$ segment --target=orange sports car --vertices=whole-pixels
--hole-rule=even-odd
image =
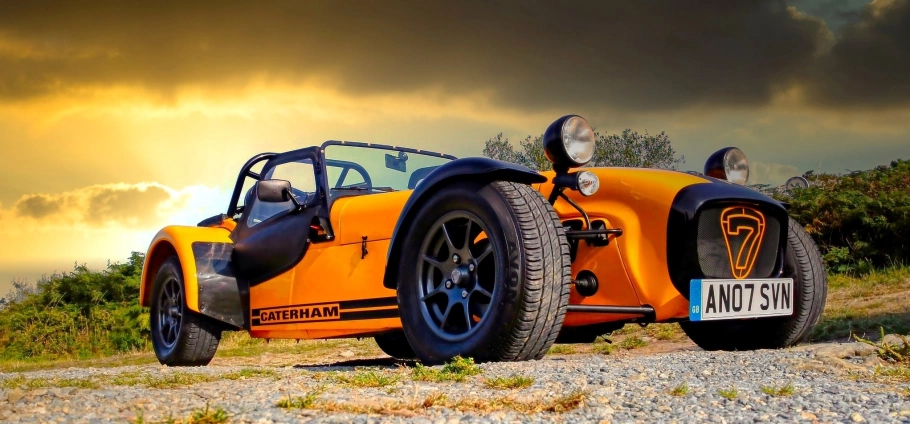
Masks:
[[[245,330],[257,338],[317,339],[373,336],[381,349],[391,356],[438,364],[460,354],[483,362],[540,359],[554,342],[588,342],[627,323],[679,322],[688,337],[705,349],[740,350],[791,346],[806,338],[820,316],[826,297],[826,272],[815,244],[800,226],[789,218],[784,204],[744,186],[749,174],[748,161],[738,148],[723,148],[708,159],[703,173],[651,169],[583,167],[593,158],[595,142],[593,130],[581,116],[567,115],[548,126],[542,141],[553,171],[541,173],[513,164],[480,157],[461,159],[429,151],[367,143],[334,141],[290,152],[259,154],[242,166],[227,212],[200,222],[197,227],[169,226],[159,231],[148,249],[141,288],[141,305],[149,306],[153,347],[160,362],[169,365],[205,365],[214,357],[223,330]]]

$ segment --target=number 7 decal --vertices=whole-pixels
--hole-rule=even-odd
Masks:
[[[751,274],[760,250],[766,225],[764,214],[754,209],[746,207],[731,207],[723,210],[720,216],[720,222],[729,257],[732,274],[735,279],[745,279]]]

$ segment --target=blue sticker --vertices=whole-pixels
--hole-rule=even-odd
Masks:
[[[689,295],[690,304],[689,313],[690,321],[700,321],[702,313],[701,309],[702,281],[701,279],[694,279],[690,281],[690,297]]]

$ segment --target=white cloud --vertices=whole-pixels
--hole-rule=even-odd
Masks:
[[[225,208],[230,194],[218,188],[201,185],[188,186],[181,189],[174,189],[155,182],[143,182],[134,184],[123,183],[96,185],[58,193],[40,193],[23,195],[8,208],[0,208],[0,234],[7,230],[58,230],[62,227],[88,229],[113,228],[136,230],[157,228],[170,223],[175,224],[190,225]]]
[[[0,205],[0,268],[0,296],[5,294],[10,278],[25,277],[34,282],[41,274],[72,269],[72,263],[86,263],[96,268],[109,261],[121,262],[127,259],[132,251],[145,251],[156,232],[166,225],[194,225],[205,218],[225,210],[231,193],[216,187],[194,185],[176,189],[152,182],[131,184],[122,183],[90,186],[58,193],[44,193],[24,195],[6,207]]]
[[[802,175],[796,166],[786,164],[782,164],[761,162],[750,162],[750,171],[749,184],[768,184],[772,186],[776,186],[782,184],[788,179],[794,176]]]

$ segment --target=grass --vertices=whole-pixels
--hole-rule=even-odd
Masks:
[[[617,347],[627,350],[631,350],[647,346],[648,343],[640,337],[635,335],[628,336],[618,343]]]
[[[558,344],[551,347],[547,353],[549,355],[563,355],[572,354],[576,353],[576,348],[569,344]]]
[[[671,390],[670,393],[673,396],[684,396],[688,394],[689,390],[688,384],[685,382],[683,382]]]
[[[335,381],[346,385],[363,388],[373,388],[390,386],[395,384],[400,380],[400,376],[394,375],[389,375],[372,370],[366,371],[359,371],[350,376],[348,375],[340,374],[335,376]]]
[[[552,412],[557,413],[570,411],[583,405],[587,395],[586,392],[579,390],[575,390],[567,394],[557,398],[544,404],[542,410],[545,412]]]
[[[788,397],[793,395],[794,391],[794,387],[791,382],[786,385],[781,387],[769,386],[763,386],[759,389],[764,393],[773,397]]]
[[[464,358],[457,356],[447,363],[440,369],[432,368],[417,364],[412,370],[412,379],[416,381],[439,382],[451,381],[458,382],[464,382],[468,377],[480,374],[482,371],[474,362],[472,358]]]
[[[594,343],[592,346],[592,351],[599,354],[608,355],[612,354],[616,350],[616,345],[609,342],[602,342],[598,343]]]
[[[193,411],[188,419],[183,422],[187,424],[216,424],[228,422],[229,417],[228,413],[223,409],[219,407],[211,409],[207,403],[205,409]]]
[[[668,341],[684,337],[684,333],[678,324],[673,323],[671,324],[652,324],[645,328],[646,333],[658,340]]]
[[[58,369],[76,367],[83,367],[106,368],[136,365],[148,365],[157,364],[158,362],[153,353],[145,352],[121,354],[106,357],[83,359],[69,359],[71,358],[57,359],[37,358],[29,360],[0,360],[0,372],[24,372],[49,369]]]
[[[412,416],[418,411],[436,407],[441,407],[465,412],[482,413],[488,413],[505,410],[510,410],[525,414],[530,414],[543,412],[558,413],[570,411],[583,405],[587,395],[585,391],[575,390],[565,395],[547,399],[524,401],[517,400],[507,397],[480,398],[468,397],[455,400],[450,400],[445,394],[435,393],[428,395],[422,400],[410,402],[402,401],[394,401],[376,404],[360,404],[329,401],[321,401],[315,397],[288,398],[293,405],[306,405],[305,408],[318,410],[331,413],[338,412],[345,412],[359,414],[375,414]],[[289,403],[284,400],[278,403],[280,408]],[[295,399],[303,400],[295,403]]]
[[[872,346],[876,348],[878,356],[885,361],[892,363],[899,363],[906,364],[910,363],[910,341],[902,335],[897,334],[901,341],[900,345],[887,343],[884,341],[885,337],[885,332],[884,327],[880,327],[880,338],[878,342],[874,342],[870,340],[854,335],[854,339],[858,341]]]
[[[910,304],[910,266],[902,265],[882,270],[878,270],[862,276],[828,275],[829,290],[826,307],[820,322],[813,331],[811,339],[816,341],[827,340],[848,340],[855,334],[865,337],[878,333],[879,328],[886,328],[893,332],[903,334],[910,333],[910,310],[905,305]]]
[[[77,379],[57,379],[35,378],[26,378],[22,376],[16,376],[4,380],[0,383],[0,387],[7,389],[25,389],[29,390],[43,388],[58,388],[71,387],[87,389],[97,389],[101,387],[95,380],[87,378]]]
[[[905,383],[910,382],[910,341],[904,335],[898,335],[900,343],[887,343],[884,341],[885,337],[885,329],[880,327],[879,332],[880,337],[878,341],[874,341],[854,335],[854,339],[858,341],[875,347],[878,356],[889,365],[876,367],[872,375],[873,379],[889,382],[896,382]],[[865,376],[860,373],[854,373],[853,378],[860,379]]]
[[[910,381],[910,367],[903,365],[896,366],[882,366],[876,367],[873,374],[877,379],[882,380],[905,383]]]
[[[142,386],[161,389],[183,387],[195,384],[223,379],[232,380],[238,380],[250,378],[278,378],[278,373],[274,370],[262,368],[244,368],[237,371],[219,375],[212,375],[179,371],[166,374],[151,374],[147,372],[135,371],[121,373],[113,376],[97,376],[75,379],[69,379],[57,378],[53,379],[41,378],[27,378],[21,375],[5,379],[0,382],[0,387],[8,389],[20,388],[27,389],[72,387],[86,389],[99,389],[105,385],[124,386]]]
[[[184,387],[196,384],[218,380],[221,377],[212,375],[200,373],[192,373],[180,371],[161,375],[152,375],[146,372],[139,372],[137,371],[118,374],[109,380],[112,385],[123,386],[143,386],[151,388],[162,389]]]
[[[212,408],[207,404],[205,408],[192,411],[188,417],[180,419],[176,419],[171,416],[162,422],[164,423],[171,424],[219,424],[229,422],[230,416],[227,411],[220,407]],[[140,411],[132,422],[136,424],[146,424],[143,414]]]
[[[366,356],[379,355],[381,352],[371,338],[362,340],[352,339],[311,340],[285,340],[281,339],[271,340],[252,338],[244,331],[233,331],[225,332],[215,358],[216,362],[220,358],[233,358],[256,357],[264,354],[293,356],[299,360],[317,359],[324,360],[337,358],[339,351],[349,350],[356,356]]]
[[[718,394],[719,394],[724,398],[730,400],[737,398],[738,394],[738,390],[734,387],[731,387],[727,389],[722,389],[718,390]]]
[[[529,377],[514,374],[508,377],[496,377],[484,380],[484,386],[493,389],[520,389],[529,387],[534,383],[534,379]]]
[[[231,331],[224,333],[214,360],[216,364],[232,361],[236,358],[258,357],[266,354],[278,357],[287,357],[288,365],[302,362],[336,360],[339,351],[351,351],[355,357],[365,357],[378,355],[382,353],[371,339],[358,340],[354,339],[310,340],[269,340],[252,338],[244,331]],[[107,368],[134,365],[155,365],[159,363],[152,351],[138,351],[108,356],[94,356],[82,359],[72,358],[37,358],[26,360],[0,360],[0,372],[20,372],[77,367]]]
[[[324,390],[323,386],[306,393],[302,396],[297,396],[293,397],[289,395],[287,397],[280,400],[276,403],[276,407],[287,409],[308,409],[313,408],[317,400]]]
[[[251,378],[273,378],[277,379],[279,376],[277,372],[271,369],[265,368],[243,368],[237,371],[220,375],[221,379],[234,380],[241,380]]]

